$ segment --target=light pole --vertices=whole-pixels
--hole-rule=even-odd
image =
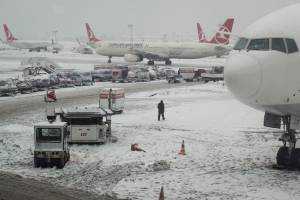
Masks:
[[[130,38],[131,48],[133,48],[133,24],[129,24],[128,26],[130,33]]]

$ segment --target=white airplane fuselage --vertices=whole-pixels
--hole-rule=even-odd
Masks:
[[[93,45],[99,55],[117,57],[122,57],[127,54],[133,54],[137,55],[146,54],[158,55],[161,58],[170,59],[168,58],[187,59],[194,59],[212,56],[218,55],[219,50],[223,50],[228,47],[225,45],[191,42],[190,43],[186,42],[153,42],[149,43],[143,42],[139,43],[133,42],[135,43],[125,42],[110,42],[100,41]]]
[[[13,40],[11,41],[6,41],[5,43],[9,45],[18,49],[22,49],[37,50],[42,50],[40,49],[48,50],[50,48],[57,48],[55,49],[59,50],[63,49],[63,46],[60,44],[56,43],[52,44],[51,42],[43,41],[38,41],[20,40]]]
[[[300,44],[300,27],[297,21],[300,17],[300,4],[296,4],[272,13],[262,18],[247,28],[244,32],[241,37],[247,39],[247,45],[240,50],[233,50],[225,66],[225,78],[226,84],[229,89],[239,100],[248,105],[257,109],[268,112],[280,115],[289,115],[300,118],[300,56],[299,52]],[[250,49],[251,44],[255,44],[254,39],[269,39],[269,49],[265,48],[266,46],[259,44]],[[275,50],[274,49],[278,48],[278,43],[273,42],[278,39],[284,41],[286,52]],[[297,44],[297,51],[288,51],[292,48],[291,39]]]

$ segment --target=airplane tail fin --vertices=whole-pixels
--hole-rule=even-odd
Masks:
[[[97,38],[96,37],[88,23],[84,24],[86,25],[87,34],[88,36],[89,42],[96,42],[101,40]]]
[[[228,18],[225,22],[220,28],[219,30],[215,35],[210,42],[210,43],[223,44],[228,44],[230,39],[230,34],[232,30],[234,22],[234,18]],[[226,34],[227,33],[229,34]]]
[[[11,41],[16,40],[18,39],[14,37],[12,33],[9,29],[7,25],[5,24],[3,24],[4,29],[7,41]]]
[[[200,24],[201,23],[197,23],[197,28],[198,34],[199,42],[207,42],[205,34]]]

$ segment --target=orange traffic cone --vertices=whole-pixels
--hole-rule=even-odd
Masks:
[[[147,152],[145,150],[141,149],[137,143],[133,144],[131,146],[131,151],[140,151]]]
[[[164,194],[164,190],[162,185],[159,197],[159,200],[164,200],[165,199]]]
[[[181,155],[186,155],[185,147],[184,140],[182,142],[181,149],[179,153]]]

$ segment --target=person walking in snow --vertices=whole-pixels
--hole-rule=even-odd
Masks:
[[[157,105],[158,111],[158,121],[160,121],[160,116],[162,116],[162,119],[165,120],[164,111],[164,103],[162,99],[159,104],[158,102],[158,107]]]

